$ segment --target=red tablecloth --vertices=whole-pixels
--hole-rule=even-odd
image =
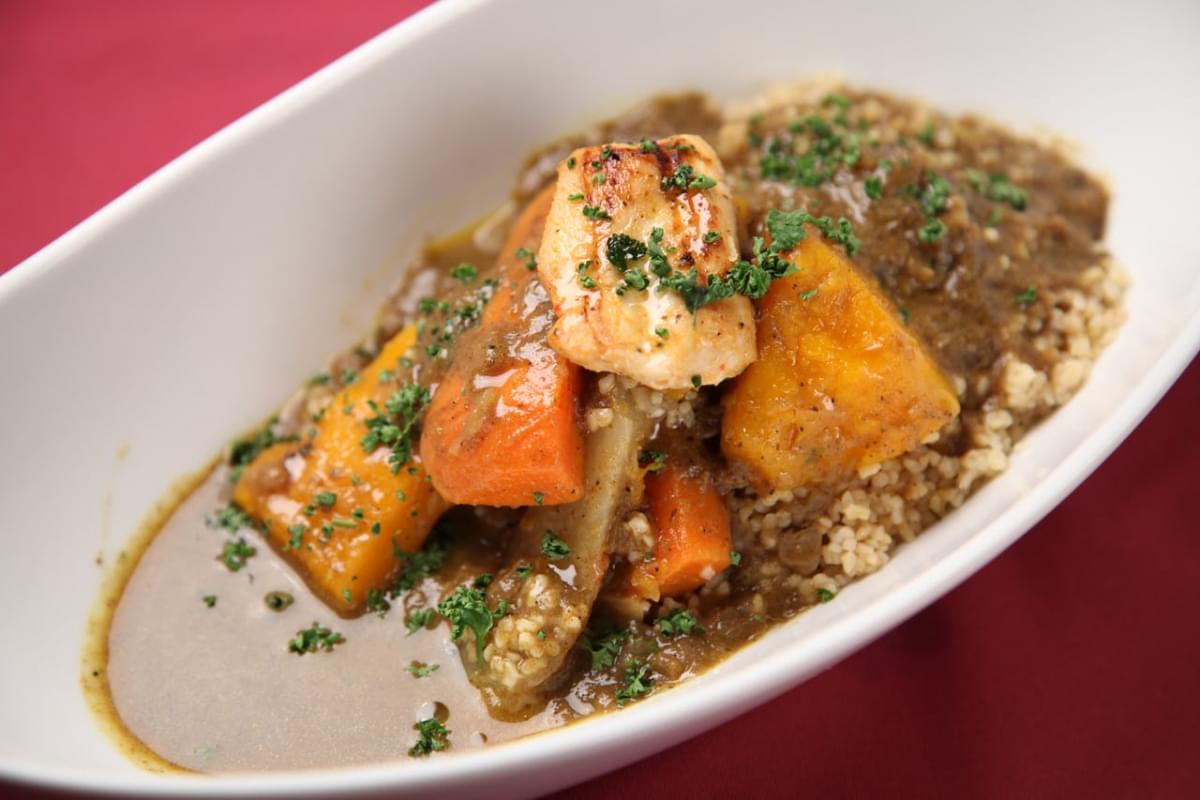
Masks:
[[[1200,497],[1200,364],[1193,364],[1157,410],[1089,481],[1026,537],[958,590],[852,658],[777,700],[686,744],[571,791],[568,796],[765,797],[783,795],[819,798],[851,795],[980,797],[1047,796],[1200,796],[1200,554],[1195,537],[1200,531],[1189,498]],[[422,0],[117,2],[4,0],[0,13],[0,273],[23,259],[188,147],[423,4]]]

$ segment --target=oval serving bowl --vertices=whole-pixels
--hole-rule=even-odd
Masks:
[[[45,786],[150,795],[388,794],[522,796],[559,788],[646,756],[762,703],[832,664],[939,597],[1002,551],[1084,479],[1148,411],[1200,347],[1200,244],[1189,218],[1200,162],[1191,140],[1200,129],[1199,7],[1179,0],[1136,12],[1111,4],[1032,3],[777,3],[608,2],[602,8],[543,0],[440,2],[383,34],[188,152],[0,280],[0,373],[6,376],[0,407],[0,522],[4,538],[0,593],[10,648],[0,663],[0,775]],[[976,110],[1019,128],[1041,123],[1088,144],[1082,156],[1110,179],[1115,192],[1108,242],[1133,276],[1125,326],[1077,397],[1024,440],[1005,472],[958,511],[899,551],[886,568],[746,648],[707,674],[628,709],[538,737],[477,752],[347,770],[201,778],[147,774],[125,759],[97,727],[80,694],[82,633],[104,575],[95,559],[117,559],[133,530],[169,487],[278,405],[302,377],[366,330],[378,298],[425,235],[454,230],[501,201],[521,158],[532,147],[658,92],[695,87],[734,100],[766,85],[833,69],[854,82],[922,97],[951,110]],[[580,49],[579,36],[603,15],[622,30]]]

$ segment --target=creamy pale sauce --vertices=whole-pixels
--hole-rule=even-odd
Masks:
[[[477,691],[470,686],[445,624],[408,636],[400,599],[384,619],[372,614],[351,620],[338,618],[310,593],[298,575],[253,532],[244,533],[258,551],[240,572],[231,572],[215,558],[227,536],[205,524],[205,516],[224,504],[218,494],[229,473],[222,467],[176,509],[147,549],[122,596],[110,627],[108,677],[115,708],[128,730],[160,756],[184,768],[205,772],[299,769],[358,765],[403,759],[416,740],[415,721],[430,716],[434,702],[446,706],[452,753],[562,725],[565,720],[551,709],[520,723],[505,723],[490,717]],[[315,620],[346,637],[333,651],[299,655],[288,652],[288,641]],[[279,613],[267,607],[263,597],[270,591],[288,591],[296,601]],[[439,665],[428,677],[416,678],[405,669],[414,661]],[[202,598],[216,595],[216,604],[209,609]]]

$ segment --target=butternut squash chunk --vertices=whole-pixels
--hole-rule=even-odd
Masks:
[[[918,340],[911,334],[871,278],[860,273],[847,256],[824,240],[811,225],[805,238],[784,255],[799,271],[774,283],[760,303],[757,331],[759,359],[735,380],[725,398],[721,446],[728,459],[747,468],[754,480],[777,490],[826,483],[907,452],[959,414],[959,406],[954,390]]]
[[[411,325],[396,335],[357,379],[337,395],[316,424],[316,437],[296,442],[279,443],[263,451],[245,470],[234,487],[234,502],[263,523],[268,541],[289,560],[318,596],[341,615],[355,615],[365,610],[370,589],[383,589],[402,566],[395,551],[412,552],[420,548],[432,525],[449,506],[435,491],[416,455],[398,467],[389,463],[390,447],[363,442],[373,428],[367,423],[391,412],[388,403],[403,386],[396,377],[398,362],[415,343],[416,331]],[[403,422],[402,412],[390,420]]]

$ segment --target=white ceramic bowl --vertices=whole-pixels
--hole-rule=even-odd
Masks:
[[[1200,344],[1200,243],[1194,214],[1200,122],[1200,5],[1184,0],[1124,8],[1115,3],[963,2],[712,3],[618,0],[597,4],[509,2],[442,2],[365,45],[182,156],[0,280],[0,530],[0,599],[7,645],[0,663],[0,774],[35,783],[132,793],[297,795],[367,793],[525,795],[567,785],[648,755],[761,703],[843,657],[948,591],[1015,540],[1093,470],[1161,396]],[[530,147],[658,91],[695,87],[732,99],[774,81],[841,69],[851,80],[919,95],[953,109],[979,110],[1019,126],[1040,122],[1078,139],[1115,188],[1109,241],[1134,276],[1125,328],[1079,396],[1026,440],[1005,475],[898,555],[885,569],[755,643],[703,677],[623,711],[543,737],[473,753],[352,770],[197,779],[147,775],[125,761],[96,728],[81,698],[78,672],[83,625],[102,575],[93,562],[98,549],[111,559],[171,481],[203,464],[226,440],[266,415],[326,357],[361,335],[399,257],[428,233],[453,230],[502,200],[521,157]]]

